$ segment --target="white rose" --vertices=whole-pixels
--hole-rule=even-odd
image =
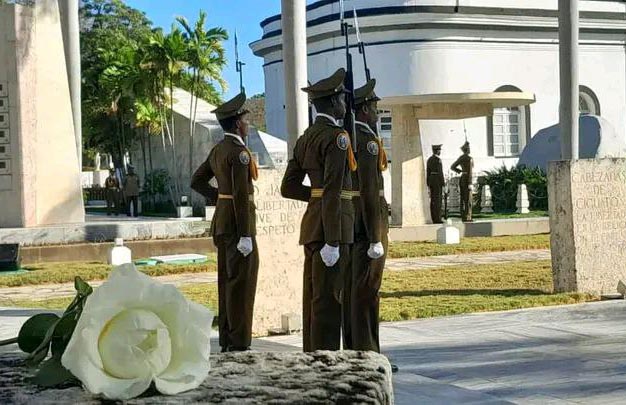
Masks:
[[[87,299],[84,309],[62,358],[62,365],[81,381],[87,390],[94,394],[101,394],[110,399],[126,400],[141,395],[154,382],[158,391],[164,394],[172,395],[198,387],[207,376],[209,369],[210,337],[213,315],[211,311],[200,305],[189,301],[173,285],[165,285],[136,270],[131,263],[115,268],[106,282]]]

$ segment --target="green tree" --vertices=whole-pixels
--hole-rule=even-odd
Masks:
[[[191,95],[189,117],[189,176],[193,174],[193,141],[195,133],[199,93],[203,83],[211,85],[210,81],[216,82],[224,92],[226,84],[221,75],[222,70],[226,63],[225,52],[222,42],[228,39],[228,34],[223,28],[217,27],[205,29],[207,15],[205,11],[200,11],[198,19],[192,28],[185,17],[177,17],[177,21],[183,27],[187,48],[186,59],[191,72],[191,85],[188,91]]]

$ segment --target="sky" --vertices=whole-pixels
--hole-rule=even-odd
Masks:
[[[228,64],[222,74],[230,86],[224,97],[225,101],[239,93],[239,77],[235,70],[234,31],[237,29],[240,59],[245,63],[244,70],[244,84],[248,97],[264,92],[263,59],[252,54],[249,44],[261,38],[262,34],[260,22],[270,16],[280,13],[281,0],[155,0],[125,0],[128,5],[145,12],[154,25],[162,27],[168,32],[176,16],[185,16],[193,25],[201,9],[205,10],[208,15],[207,28],[217,26],[224,28],[229,32],[229,41],[225,44],[227,53]]]

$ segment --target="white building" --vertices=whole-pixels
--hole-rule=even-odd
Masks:
[[[471,144],[477,172],[515,163],[528,141],[541,130],[559,123],[558,0],[345,0],[345,7],[351,19],[353,7],[357,10],[362,37],[367,46],[368,64],[373,76],[378,79],[377,92],[383,99],[398,96],[450,93],[472,93],[519,90],[535,95],[536,102],[526,107],[494,110],[493,117],[470,118],[463,120],[421,120],[419,124],[420,141],[425,160],[430,154],[430,144],[443,144],[444,167],[448,167],[459,154],[466,135]],[[626,6],[623,1],[581,1],[580,65],[581,107],[583,112],[600,115],[613,126],[618,138],[626,138]],[[308,77],[311,83],[327,76],[345,64],[344,40],[340,32],[338,0],[321,0],[308,5]],[[283,75],[281,21],[279,14],[262,21],[263,37],[250,45],[254,53],[264,59],[267,128],[269,132],[286,139]],[[352,53],[355,65],[355,82],[358,87],[365,82],[363,64],[355,44],[356,36],[352,35]],[[391,113],[382,117],[382,135],[389,138],[391,133]]]
[[[193,142],[190,148],[190,115],[191,95],[186,91],[176,88],[173,94],[174,103],[173,108],[176,133],[176,155],[172,157],[172,151],[168,139],[162,140],[160,135],[152,136],[151,142],[146,144],[145,156],[140,144],[136,145],[132,153],[132,160],[142,183],[149,171],[162,169],[167,171],[170,177],[178,176],[182,195],[190,196],[193,205],[199,208],[205,205],[204,199],[190,189],[191,175],[206,159],[211,149],[224,138],[224,134],[213,111],[216,107],[201,99],[197,100],[197,111],[195,115],[196,123]],[[248,136],[248,145],[260,167],[271,167],[287,164],[287,142],[258,130],[251,125]],[[167,146],[164,152],[163,141]]]

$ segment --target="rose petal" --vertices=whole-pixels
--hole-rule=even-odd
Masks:
[[[88,298],[82,315],[62,359],[63,365],[82,381],[86,388],[93,393],[101,393],[111,399],[130,399],[143,393],[150,385],[150,379],[134,379],[126,380],[115,378],[107,373],[103,366],[98,347],[98,341],[100,334],[110,319],[122,311],[129,309],[144,309],[155,313],[167,327],[171,341],[171,362],[161,375],[153,377],[157,388],[160,392],[171,395],[198,387],[205,380],[209,370],[210,337],[213,315],[211,311],[186,299],[179,290],[170,285],[164,285],[135,269],[133,264],[116,267],[107,281]]]
[[[81,331],[81,333],[74,333],[61,359],[62,365],[81,381],[87,390],[94,394],[101,394],[110,399],[117,399],[124,400],[133,398],[140,395],[147,390],[151,382],[151,377],[140,379],[119,379],[111,376],[103,370],[101,360],[97,349],[98,333],[93,329],[76,329]]]

